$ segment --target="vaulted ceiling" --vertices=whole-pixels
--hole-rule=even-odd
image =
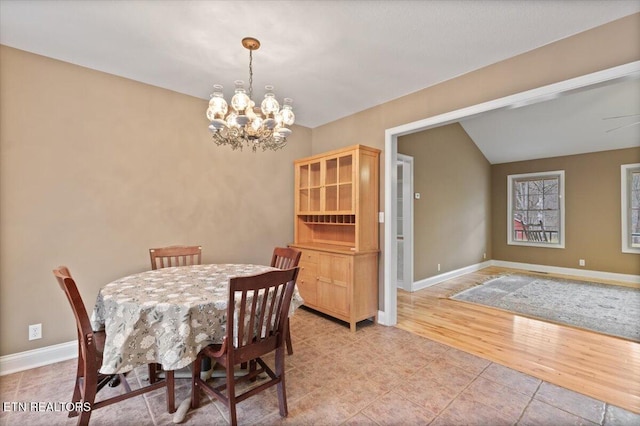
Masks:
[[[473,118],[461,120],[461,124],[467,133],[491,163],[502,163],[635,147],[640,146],[640,73],[635,73],[633,78],[617,80],[605,85],[599,85],[542,102],[517,108],[506,108],[487,112]]]

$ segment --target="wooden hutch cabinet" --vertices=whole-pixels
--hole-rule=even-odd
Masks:
[[[294,243],[289,245],[302,251],[300,262],[301,270],[296,283],[306,306],[349,323],[351,330],[355,332],[357,321],[377,316],[378,304],[378,255],[379,158],[380,150],[362,145],[355,145],[295,161],[295,220]]]

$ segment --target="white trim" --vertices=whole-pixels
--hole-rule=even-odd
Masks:
[[[393,134],[393,129],[387,129],[385,132],[385,170],[384,172],[385,180],[384,184],[385,188],[385,211],[387,218],[384,224],[384,253],[383,257],[384,273],[384,281],[383,292],[384,296],[383,313],[378,315],[378,323],[383,325],[392,326],[397,323],[397,255],[396,244],[397,226],[396,219],[397,179],[397,135]]]
[[[4,356],[0,357],[0,376],[6,375],[67,360],[77,358],[78,354],[78,342],[76,340],[64,343]]]
[[[384,287],[384,316],[379,316],[385,321],[379,323],[390,326],[397,324],[397,302],[396,279],[397,255],[395,246],[396,224],[396,192],[397,172],[396,168],[397,154],[397,137],[454,122],[462,118],[474,116],[484,112],[525,103],[534,103],[557,96],[562,93],[583,88],[617,79],[627,78],[640,74],[640,60],[630,63],[523,92],[413,122],[391,128],[385,130],[385,149],[384,154],[385,160],[384,181],[385,195],[384,205],[387,219],[384,226]]]
[[[404,211],[403,224],[404,230],[403,234],[404,238],[404,259],[403,264],[404,268],[403,275],[403,284],[401,287],[412,292],[414,273],[414,177],[414,157],[397,153],[398,163],[403,163],[403,207]]]
[[[629,240],[629,223],[628,212],[630,208],[630,197],[629,197],[631,182],[628,180],[630,171],[640,168],[640,163],[636,163],[630,164],[621,165],[621,242],[621,248],[623,253],[640,253],[640,248],[632,247]]]
[[[377,323],[383,325],[388,325],[387,322],[387,318],[384,311],[380,311],[379,309],[377,316]]]
[[[540,172],[510,175],[507,176],[507,244],[512,245],[551,248],[556,248],[565,249],[565,175],[564,170],[558,170],[556,171]],[[513,182],[517,180],[532,177],[543,179],[546,177],[558,177],[559,185],[558,191],[560,218],[559,234],[558,235],[559,243],[543,242],[518,241],[513,239],[514,232],[513,231]]]
[[[487,267],[491,266],[492,262],[493,261],[489,260],[483,262],[447,272],[418,281],[414,282],[412,286],[412,292],[416,291],[432,286],[441,282],[461,276],[470,273],[480,270]]]
[[[491,261],[492,266],[495,266],[514,269],[522,269],[537,272],[542,272],[588,278],[604,280],[608,280],[634,284],[640,284],[640,275],[625,274],[600,271],[561,267],[533,264],[496,260]]]

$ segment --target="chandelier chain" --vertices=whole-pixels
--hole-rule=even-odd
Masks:
[[[252,50],[249,50],[250,59],[249,64],[249,70],[250,74],[249,79],[249,99],[253,100],[252,91],[253,77],[252,58]]]

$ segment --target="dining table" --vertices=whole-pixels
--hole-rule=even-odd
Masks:
[[[137,367],[153,363],[161,364],[164,370],[178,370],[190,365],[196,358],[199,351],[209,344],[221,343],[226,335],[227,309],[229,294],[229,281],[233,277],[254,275],[278,269],[270,266],[247,264],[206,264],[188,266],[170,267],[133,274],[116,280],[105,285],[100,289],[91,317],[91,324],[94,331],[105,330],[106,336],[101,373],[106,374],[125,373]],[[289,317],[305,302],[295,288],[289,311]]]

